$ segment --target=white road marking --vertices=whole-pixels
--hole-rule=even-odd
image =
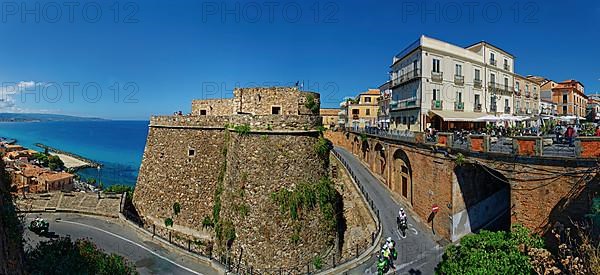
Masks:
[[[199,275],[203,275],[203,274],[195,271],[179,264],[149,249],[144,246],[133,241],[105,230],[92,226],[85,224],[70,221],[60,220],[56,220],[56,222],[65,223],[69,223],[78,225],[91,228],[102,232],[130,243],[137,246],[162,259],[169,262],[174,265],[191,273]]]

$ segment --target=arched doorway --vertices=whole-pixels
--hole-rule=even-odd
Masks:
[[[392,180],[390,189],[395,192],[399,194],[409,202],[413,206],[413,198],[412,194],[413,189],[412,178],[412,171],[409,159],[406,153],[402,149],[398,149],[394,151],[393,160]]]
[[[386,162],[385,149],[381,143],[377,143],[374,148],[374,158],[372,170],[376,172],[379,176],[384,176],[386,166]]]

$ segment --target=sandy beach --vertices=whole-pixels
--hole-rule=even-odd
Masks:
[[[76,168],[88,165],[91,165],[88,163],[73,157],[66,155],[57,153],[49,152],[50,155],[55,155],[59,157],[63,162],[66,168]]]

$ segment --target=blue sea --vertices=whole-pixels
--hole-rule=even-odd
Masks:
[[[40,143],[93,160],[103,165],[99,172],[95,167],[81,170],[77,173],[84,178],[95,178],[99,175],[102,183],[106,186],[117,184],[135,185],[142,157],[148,131],[148,121],[126,121],[107,120],[103,121],[71,121],[49,122],[8,122],[0,123],[0,137],[4,137],[17,140],[17,144],[42,152],[42,148],[35,147],[34,143]]]

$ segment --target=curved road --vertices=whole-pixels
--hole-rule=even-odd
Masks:
[[[431,230],[420,224],[411,216],[415,215],[403,204],[393,199],[389,189],[385,186],[363,165],[361,161],[345,149],[336,146],[334,150],[339,153],[348,164],[373,201],[380,213],[382,228],[383,229],[382,242],[389,236],[395,241],[398,252],[398,260],[395,261],[396,269],[396,274],[434,274],[434,269],[441,259],[444,249],[437,244]],[[402,236],[397,229],[396,218],[401,207],[404,207],[408,217],[408,224],[409,228],[406,232],[406,237]],[[348,273],[355,274],[375,274],[377,273],[375,256],[366,263],[354,269]]]
[[[50,231],[59,236],[71,236],[72,239],[87,238],[94,242],[98,247],[109,253],[115,253],[125,257],[131,262],[135,264],[139,274],[219,274],[218,272],[205,264],[199,259],[177,252],[173,252],[165,249],[153,241],[145,240],[146,236],[141,236],[132,228],[122,224],[113,219],[72,214],[56,213],[44,213],[42,214],[27,214],[26,219],[26,224],[36,217],[41,217],[50,222]],[[39,236],[25,229],[25,239],[28,247],[36,244],[41,240],[47,240],[47,238]]]

